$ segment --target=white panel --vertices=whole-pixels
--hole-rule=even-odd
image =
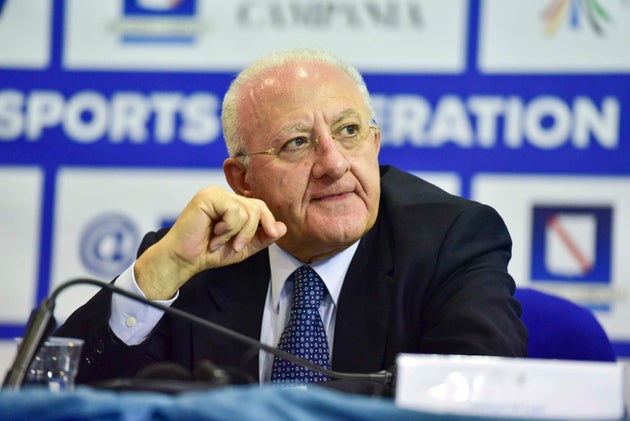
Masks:
[[[436,185],[442,189],[454,195],[461,195],[461,179],[459,175],[455,173],[435,172],[430,172],[412,171],[411,173],[427,181]]]
[[[134,260],[136,251],[143,235],[147,232],[160,228],[165,221],[174,220],[197,191],[210,183],[228,188],[221,170],[196,171],[190,170],[137,170],[114,168],[95,169],[83,168],[64,168],[59,171],[56,189],[57,199],[55,213],[51,284],[53,288],[73,278],[86,277],[109,281],[125,269]],[[79,286],[64,290],[59,297],[55,314],[58,320],[65,320],[70,313],[96,292],[93,286]]]
[[[472,198],[495,207],[505,220],[513,239],[513,256],[509,269],[518,284],[523,286],[530,285],[565,297],[575,302],[593,306],[595,314],[613,339],[630,341],[630,279],[628,275],[630,271],[630,178],[624,177],[543,176],[509,175],[488,175],[482,174],[475,177],[472,183]],[[610,242],[610,282],[589,282],[588,275],[574,281],[532,281],[531,266],[532,262],[533,210],[535,206],[542,206],[575,208],[604,207],[612,210],[610,239],[604,239]],[[579,247],[587,260],[589,255],[589,235],[583,234],[589,230],[583,220],[577,223],[564,224]],[[546,259],[552,270],[557,267],[557,256],[548,255]],[[555,245],[552,241],[549,248]]]
[[[15,357],[17,350],[16,343],[12,340],[0,340],[0,374],[4,379],[4,377],[11,366]]]
[[[467,3],[463,0],[366,2],[361,0],[336,2],[295,0],[282,2],[272,0],[247,1],[241,0],[219,2],[213,1],[187,0],[197,6],[194,15],[176,19],[157,18],[148,14],[138,17],[126,16],[121,2],[90,0],[72,0],[67,2],[63,63],[68,68],[97,68],[158,70],[165,69],[178,71],[197,70],[230,70],[241,69],[265,52],[294,47],[323,47],[347,59],[364,71],[388,71],[395,72],[424,71],[453,73],[464,71]],[[155,39],[131,42],[124,36],[141,32],[136,29],[141,27]],[[175,42],[167,36],[180,34],[180,42]]]
[[[52,18],[51,5],[51,0],[6,0],[0,3],[0,61],[0,67],[32,68],[38,69],[47,67],[50,61],[51,31],[50,32]]]
[[[630,37],[630,4],[622,1],[568,1],[534,0],[523,1],[511,0],[483,0],[480,27],[479,64],[482,71],[490,73],[517,72],[570,72],[630,72],[630,56],[628,44]]]
[[[35,167],[0,167],[0,197],[2,201],[0,208],[0,282],[0,323],[25,323],[35,303],[39,262],[41,206],[42,202],[43,175],[40,169]]]

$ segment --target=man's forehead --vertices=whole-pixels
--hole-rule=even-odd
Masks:
[[[310,60],[283,64],[267,70],[251,80],[242,92],[240,107],[241,118],[256,126],[256,134],[266,138],[273,133],[278,134],[283,131],[311,131],[315,113],[322,113],[328,124],[348,118],[353,115],[365,115],[367,105],[354,80],[342,70],[332,64],[311,61]]]
[[[283,63],[268,69],[252,79],[248,85],[248,90],[263,90],[274,89],[291,84],[294,84],[319,82],[325,79],[330,79],[345,80],[350,83],[352,82],[348,75],[341,69],[329,63],[303,59],[299,61]]]

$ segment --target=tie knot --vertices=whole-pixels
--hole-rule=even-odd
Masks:
[[[325,292],[325,285],[319,276],[311,267],[304,265],[296,270],[292,275],[294,278],[294,293],[292,303],[293,308],[318,308],[322,302]]]

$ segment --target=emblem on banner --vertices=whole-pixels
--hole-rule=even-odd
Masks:
[[[135,260],[135,252],[140,240],[139,231],[132,220],[124,214],[102,214],[91,220],[82,232],[79,246],[82,263],[87,270],[95,275],[108,278],[115,276],[126,269]]]
[[[531,273],[532,281],[565,281],[603,284],[610,283],[612,207],[571,207],[535,206],[533,210],[533,228]]]
[[[193,43],[200,29],[195,22],[197,11],[197,0],[124,0],[123,13],[123,20],[120,24],[121,39],[123,43],[152,43],[165,44],[182,43],[186,44]]]

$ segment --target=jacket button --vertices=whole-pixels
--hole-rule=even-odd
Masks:
[[[104,347],[105,349],[104,342],[100,339],[94,344],[93,348],[96,353],[101,354],[104,352]]]

